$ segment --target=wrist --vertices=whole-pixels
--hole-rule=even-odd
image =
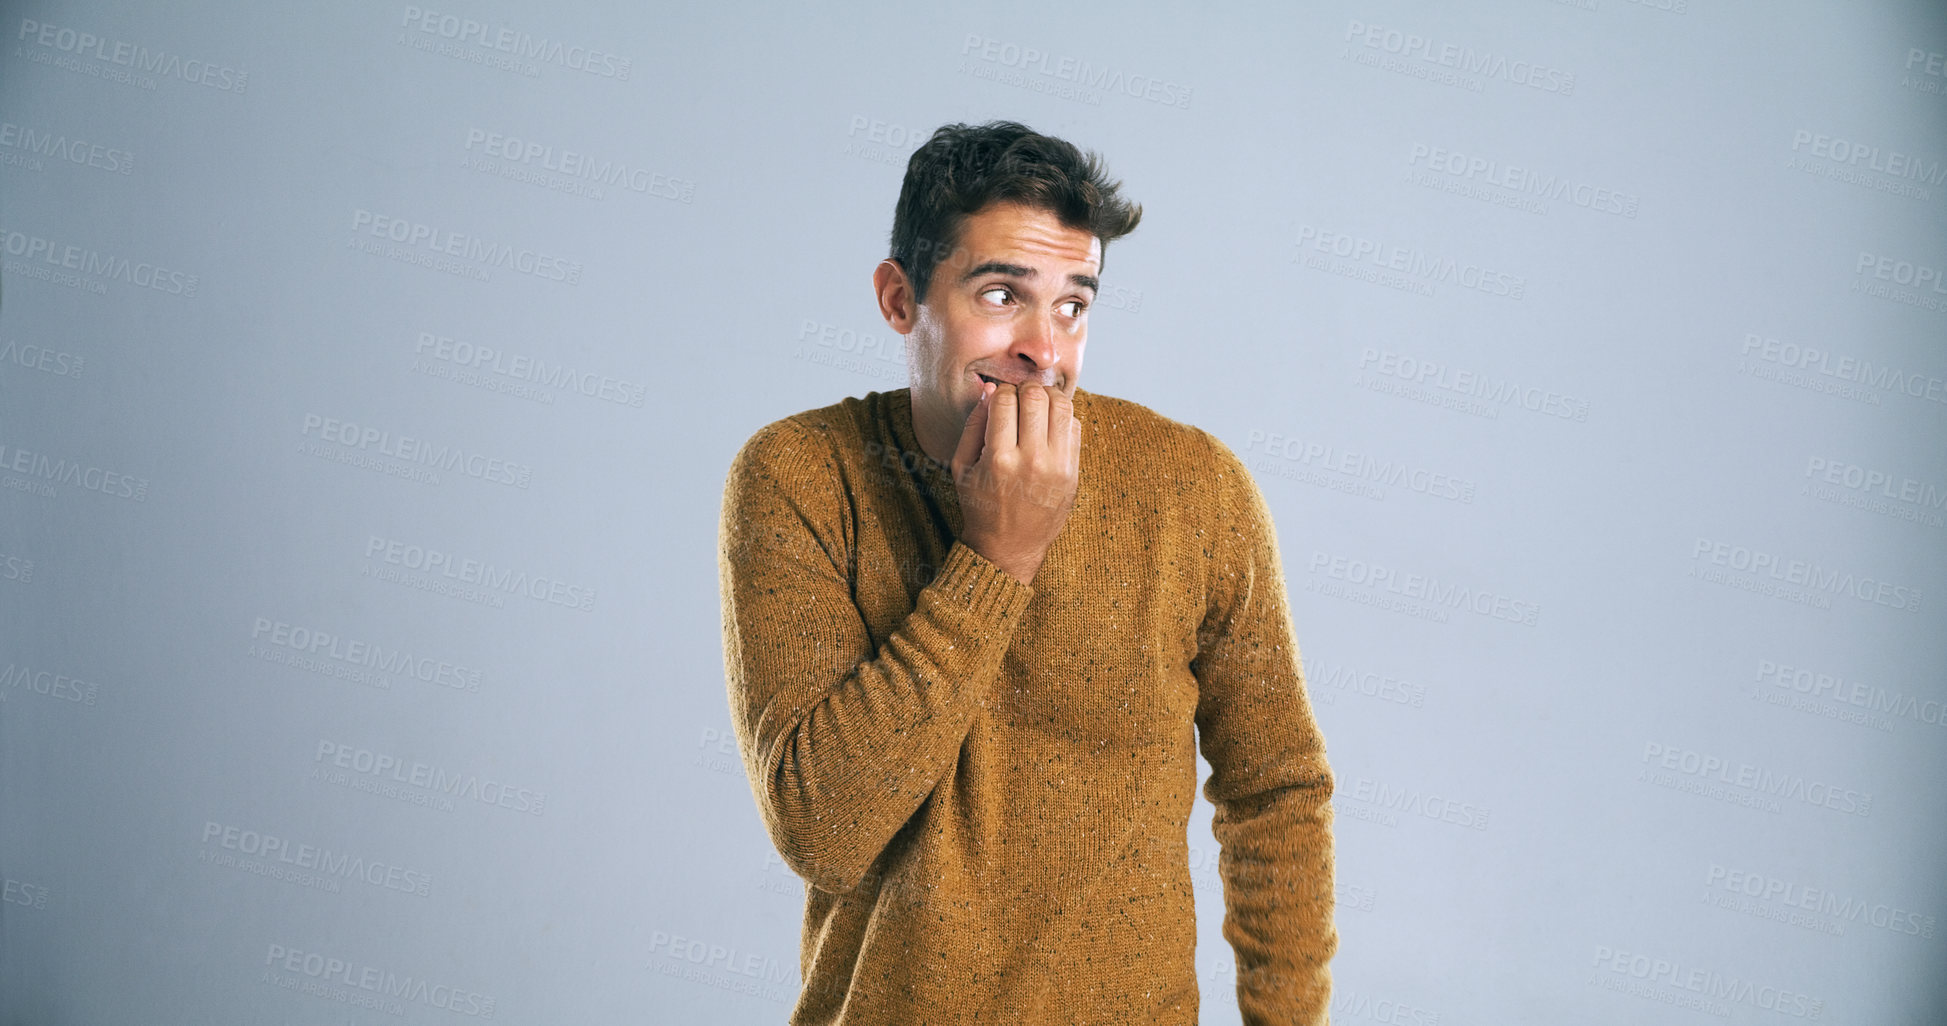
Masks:
[[[971,539],[963,537],[960,541],[985,560],[1025,585],[1030,584],[1042,561],[1042,557],[1028,557],[996,551],[993,547]]]
[[[1020,558],[994,561],[996,565],[1025,585],[1031,585],[1032,581],[1036,575],[1043,559],[1038,557],[1031,559]]]

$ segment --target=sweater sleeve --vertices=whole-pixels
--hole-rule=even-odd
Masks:
[[[956,540],[904,622],[875,649],[853,595],[850,516],[829,442],[786,418],[756,432],[733,459],[723,495],[718,550],[727,691],[745,768],[768,833],[787,864],[811,885],[838,894],[857,888],[892,839],[955,763],[973,719],[983,705],[1032,589]]]
[[[1213,771],[1203,791],[1216,808],[1213,820],[1226,906],[1222,931],[1235,952],[1238,1003],[1245,1026],[1320,1026],[1327,1023],[1331,981],[1328,962],[1337,951],[1331,797],[1335,783],[1306,693],[1273,526],[1268,508],[1241,460],[1208,432],[1218,505],[1210,602],[1192,667],[1201,688],[1196,718],[1202,750]]]

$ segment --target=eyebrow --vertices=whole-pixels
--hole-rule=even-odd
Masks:
[[[960,280],[960,284],[964,284],[978,277],[991,273],[1012,277],[1032,279],[1038,276],[1038,272],[1033,268],[999,261],[987,261],[976,266],[964,274]],[[1099,283],[1097,277],[1081,274],[1069,274],[1068,279],[1071,284],[1089,289],[1093,293],[1099,293]]]

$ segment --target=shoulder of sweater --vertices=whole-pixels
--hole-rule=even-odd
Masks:
[[[1119,457],[1112,463],[1124,480],[1142,480],[1159,496],[1200,496],[1210,504],[1216,521],[1232,534],[1248,526],[1268,524],[1268,511],[1260,490],[1246,463],[1220,438],[1204,428],[1171,418],[1130,400],[1089,393],[1090,418],[1095,424],[1097,444],[1112,444]]]
[[[822,457],[830,456],[831,442],[825,437],[835,433],[857,437],[862,433],[869,413],[864,400],[857,397],[847,397],[828,405],[801,411],[777,418],[757,429],[741,446],[738,455],[739,459],[776,458],[808,445],[815,445],[817,454]]]
[[[790,493],[817,493],[812,483],[829,473],[832,449],[830,444],[814,426],[802,421],[803,413],[774,419],[755,431],[739,446],[730,463],[726,487],[734,492],[759,486],[766,480]]]
[[[1237,473],[1244,465],[1227,445],[1206,429],[1170,417],[1132,400],[1090,392],[1087,396],[1089,419],[1095,426],[1097,438],[1114,443],[1119,451],[1134,457],[1163,460],[1172,465],[1164,467],[1145,465],[1131,469],[1168,471],[1178,476],[1199,477],[1209,474]]]
[[[746,490],[767,479],[798,505],[820,507],[827,514],[836,510],[830,503],[846,490],[839,483],[846,473],[839,467],[847,454],[862,452],[865,438],[873,432],[874,411],[889,399],[886,393],[872,393],[864,398],[849,396],[832,403],[777,418],[754,431],[733,455],[726,484],[727,494]]]

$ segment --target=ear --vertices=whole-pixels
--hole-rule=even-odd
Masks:
[[[873,273],[873,284],[881,314],[893,331],[901,335],[910,334],[918,320],[918,308],[911,283],[904,270],[897,261],[889,258],[879,262]]]

